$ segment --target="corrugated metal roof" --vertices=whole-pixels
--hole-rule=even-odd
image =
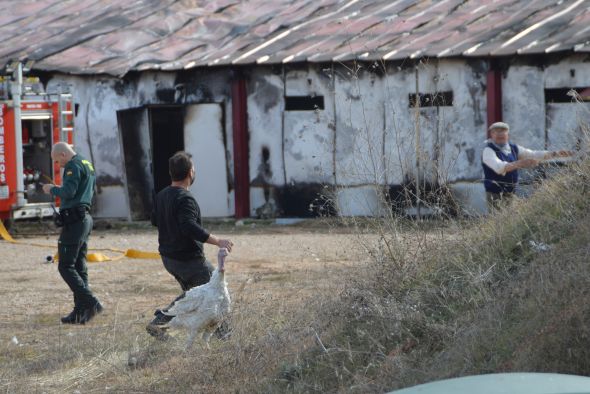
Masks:
[[[36,60],[34,68],[74,73],[103,73],[123,75],[132,70],[175,70],[203,66],[241,64],[276,64],[302,61],[321,62],[359,60],[395,60],[408,58],[465,56],[474,57],[546,53],[560,51],[590,52],[590,0],[280,0],[132,0],[126,1],[110,0],[0,0],[0,65],[10,60],[27,58]]]

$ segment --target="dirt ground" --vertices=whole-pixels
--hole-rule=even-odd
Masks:
[[[125,259],[113,262],[89,263],[89,278],[92,289],[106,310],[87,326],[60,325],[59,317],[69,313],[73,305],[71,293],[59,275],[56,264],[46,262],[46,257],[55,253],[54,247],[37,247],[0,241],[0,366],[0,390],[10,392],[23,390],[18,386],[24,379],[38,387],[50,387],[56,390],[76,388],[76,379],[66,365],[50,366],[52,358],[48,353],[59,351],[62,341],[83,341],[84,336],[96,333],[107,335],[110,330],[120,332],[121,326],[131,336],[138,338],[146,335],[144,329],[155,309],[166,305],[180,293],[179,285],[164,269],[160,260]],[[212,231],[218,236],[231,238],[235,244],[233,252],[227,260],[227,278],[232,296],[236,303],[258,302],[262,298],[268,297],[281,300],[280,305],[300,302],[307,290],[319,287],[338,287],[338,281],[327,278],[338,278],[338,272],[358,263],[362,257],[351,246],[356,242],[352,235],[328,225],[278,226],[248,224],[240,227],[224,225]],[[90,248],[131,248],[150,251],[157,251],[157,231],[149,228],[123,228],[93,231],[90,241]],[[57,234],[43,235],[42,228],[33,235],[16,237],[20,241],[26,243],[42,243],[51,246],[56,244]],[[206,244],[206,256],[215,263],[216,248]],[[113,257],[117,253],[103,252]]]

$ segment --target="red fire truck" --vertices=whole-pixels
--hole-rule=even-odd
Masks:
[[[0,76],[0,218],[7,223],[20,219],[45,217],[53,214],[52,197],[43,193],[41,184],[48,183],[61,184],[61,172],[58,164],[52,162],[50,155],[52,145],[60,140],[73,144],[74,116],[72,98],[71,94],[47,94],[38,78],[23,78],[23,64],[15,63],[5,68],[7,76]]]

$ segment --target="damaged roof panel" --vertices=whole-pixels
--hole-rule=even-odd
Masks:
[[[159,69],[174,70],[203,66],[242,64],[276,64],[292,62],[333,62],[355,60],[400,60],[409,58],[465,56],[476,57],[525,55],[564,51],[590,52],[590,0],[262,0],[130,0],[123,2],[111,0],[27,0],[17,3],[12,0],[0,0],[0,65],[14,59],[36,59],[34,68],[79,74],[96,73],[123,75],[131,71]]]

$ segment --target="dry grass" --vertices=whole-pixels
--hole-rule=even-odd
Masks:
[[[359,228],[359,233],[379,234],[377,241],[361,241],[371,253],[373,263],[364,275],[355,275],[339,299],[321,311],[333,323],[320,325],[323,345],[300,357],[289,366],[293,378],[287,383],[273,385],[271,391],[290,389],[297,392],[379,392],[442,378],[500,371],[547,371],[590,375],[590,317],[589,296],[590,269],[587,264],[590,247],[590,212],[588,201],[590,186],[590,162],[585,162],[571,166],[543,184],[531,199],[518,201],[509,209],[470,223],[452,223],[425,231],[427,224],[415,225],[414,231],[407,231],[409,225],[400,219],[374,220],[371,227],[364,223]],[[549,245],[550,251],[541,251],[536,246],[540,243]]]
[[[106,392],[248,392],[257,391],[260,384],[276,376],[275,372],[282,359],[301,351],[313,341],[309,320],[317,316],[310,312],[319,304],[340,292],[344,282],[336,280],[358,262],[358,256],[349,249],[350,234],[332,234],[330,228],[313,224],[311,228],[244,227],[223,235],[232,237],[236,248],[228,263],[228,279],[234,304],[231,320],[233,335],[229,341],[212,341],[212,351],[205,351],[197,342],[189,352],[184,352],[184,332],[177,332],[178,341],[161,343],[148,336],[144,330],[153,310],[166,304],[179,293],[178,285],[164,270],[160,262],[134,260],[90,265],[90,284],[108,309],[87,327],[59,325],[59,316],[69,312],[71,298],[54,265],[41,263],[51,251],[1,243],[0,276],[3,282],[0,315],[0,392]],[[153,230],[136,232],[127,230],[118,233],[98,232],[91,239],[93,246],[154,248],[156,235]],[[17,345],[11,341],[13,335],[19,340]],[[30,241],[50,241],[36,237]],[[213,248],[206,250],[214,257]]]

